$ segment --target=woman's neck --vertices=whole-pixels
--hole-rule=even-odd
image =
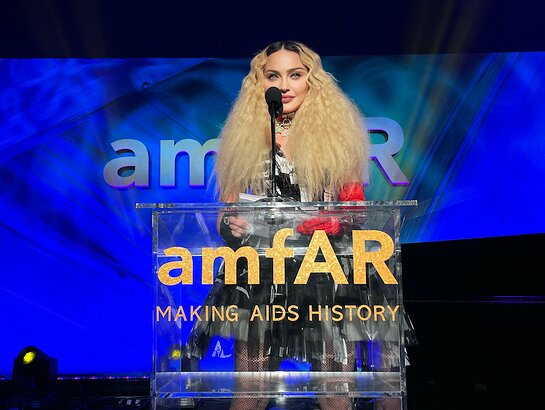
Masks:
[[[295,111],[291,113],[283,114],[276,118],[275,123],[275,130],[277,136],[282,136],[288,138],[290,133],[290,129],[295,115]]]

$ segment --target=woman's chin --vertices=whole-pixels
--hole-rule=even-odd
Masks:
[[[285,114],[290,114],[296,112],[296,111],[298,107],[293,108],[286,105],[284,105],[282,113]]]

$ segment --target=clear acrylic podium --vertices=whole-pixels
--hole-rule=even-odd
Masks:
[[[151,376],[151,394],[152,410],[190,407],[207,398],[348,397],[373,403],[376,409],[386,402],[388,408],[406,409],[405,357],[400,234],[400,207],[415,206],[417,201],[401,201],[381,202],[368,201],[355,203],[249,202],[230,204],[139,203],[136,208],[152,210],[153,245],[153,368]],[[249,321],[260,321],[254,328],[266,328],[291,317],[295,323],[303,316],[315,322],[322,335],[314,344],[334,352],[345,364],[343,371],[324,369],[319,357],[306,357],[304,350],[272,360],[269,369],[261,371],[235,371],[236,349],[241,330],[247,331]],[[239,262],[246,262],[246,294],[274,272],[275,290],[290,280],[289,292],[297,292],[311,277],[328,275],[333,282],[335,298],[320,306],[288,305],[266,314],[264,306],[244,309],[236,305],[214,305],[211,294],[217,285],[235,287],[240,284]],[[218,232],[218,221],[226,215],[236,215],[248,220],[249,230],[240,247],[228,247]],[[296,228],[311,218],[335,221],[341,228],[339,233],[331,236],[319,231],[313,235],[301,235]],[[207,336],[198,353],[192,346],[204,330]],[[288,263],[297,268],[290,275],[282,274]],[[290,324],[290,338],[297,334],[297,325]],[[261,266],[275,266],[265,273]],[[340,298],[340,293],[357,297]],[[245,248],[239,254],[233,250]]]

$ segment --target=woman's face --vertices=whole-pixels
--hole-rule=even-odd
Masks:
[[[282,94],[283,113],[291,113],[297,111],[303,102],[307,92],[308,88],[307,78],[308,72],[301,60],[299,55],[295,52],[282,49],[268,56],[264,71],[264,89],[266,90],[272,86],[279,88]]]

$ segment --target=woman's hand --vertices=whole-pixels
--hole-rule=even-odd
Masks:
[[[240,238],[244,238],[248,233],[249,225],[245,218],[226,214],[224,214],[222,224],[229,228],[233,237]]]

